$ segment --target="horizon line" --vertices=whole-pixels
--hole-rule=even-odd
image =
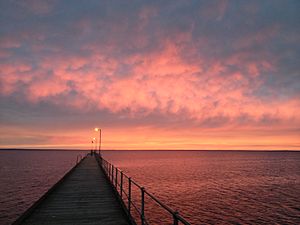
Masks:
[[[281,149],[277,150],[271,149],[252,149],[254,150],[246,149],[208,149],[181,149],[118,149],[104,149],[100,151],[238,151],[265,152],[295,152],[300,151],[300,149],[295,150],[287,149]],[[40,148],[0,148],[0,151],[8,150],[19,151],[86,151],[88,152],[92,150],[84,149],[70,149],[50,148],[44,148],[46,149]],[[93,150],[97,152],[99,151],[97,150]]]

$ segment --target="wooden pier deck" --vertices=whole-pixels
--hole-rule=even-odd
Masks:
[[[17,220],[15,224],[48,225],[65,225],[70,224],[74,225],[78,224],[85,225],[101,224],[114,225],[123,225],[131,224],[125,213],[112,188],[94,157],[89,155],[82,160],[76,168],[59,183],[56,188],[40,202],[31,212]]]

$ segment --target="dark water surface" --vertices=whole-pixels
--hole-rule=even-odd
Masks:
[[[193,224],[300,224],[300,152],[258,152],[226,151],[106,151],[102,155],[117,166],[161,200],[172,208],[179,211],[185,218]],[[0,151],[0,224],[9,224],[35,201],[76,163],[76,156],[81,152],[69,151]],[[146,216],[159,219],[163,222],[166,215],[163,211],[159,212],[146,198]],[[149,209],[156,212],[150,215]]]
[[[77,156],[82,152],[74,151],[27,151],[1,150],[0,153],[0,224],[3,225],[10,224],[29,207],[36,201],[54,184],[71,168],[75,165]]]

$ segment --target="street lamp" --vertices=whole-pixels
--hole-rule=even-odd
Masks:
[[[99,130],[99,150],[98,148],[99,152],[99,155],[101,155],[100,151],[101,153],[101,129],[99,128],[95,128],[95,131],[98,132]]]
[[[95,147],[96,139],[97,138],[93,137],[91,143],[91,151],[94,151]]]

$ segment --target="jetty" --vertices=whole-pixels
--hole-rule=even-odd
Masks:
[[[66,174],[36,202],[15,221],[12,225],[68,225],[75,225],[79,224],[86,225],[103,224],[112,225],[143,224],[141,225],[154,224],[158,222],[150,223],[156,220],[152,220],[145,215],[145,196],[155,202],[157,206],[166,212],[169,218],[165,218],[163,221],[171,220],[169,224],[182,224],[189,225],[189,223],[184,219],[178,213],[162,203],[118,168],[102,158],[100,154],[93,152],[84,157],[78,158],[75,166]],[[135,202],[137,198],[133,195],[138,195],[139,201]]]

